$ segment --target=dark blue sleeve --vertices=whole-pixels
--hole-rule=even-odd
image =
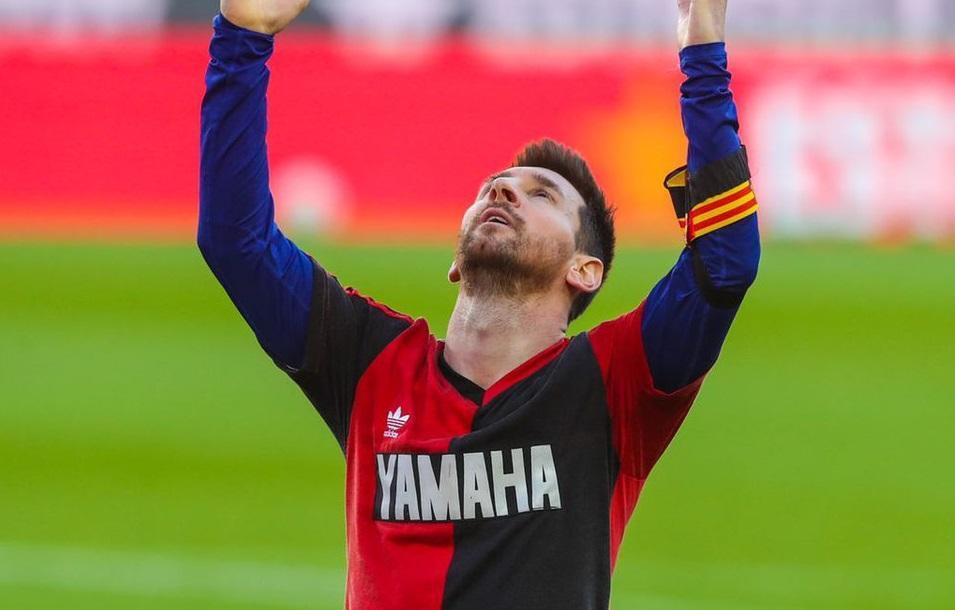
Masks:
[[[200,208],[199,214],[198,245],[205,260],[267,353],[280,364],[298,368],[304,360],[309,310],[313,292],[314,262],[280,231],[274,221],[274,206],[270,191],[266,144],[266,93],[270,74],[266,64],[273,51],[273,37],[234,26],[220,15],[214,19],[214,35],[210,47],[211,59],[206,76],[206,91],[201,110]]]
[[[687,47],[680,52],[681,69],[686,78],[681,88],[681,109],[684,128],[688,141],[688,168],[691,174],[697,172],[707,165],[733,154],[740,148],[738,113],[729,87],[731,76],[727,69],[728,64],[725,43],[721,42]]]
[[[757,216],[753,214],[735,223],[697,238],[683,250],[675,266],[653,289],[647,299],[642,324],[645,351],[655,387],[666,392],[672,392],[689,384],[710,369],[716,361],[739,305],[715,304],[703,294],[700,273],[706,273],[711,289],[742,295],[755,280],[760,254]],[[730,79],[724,42],[688,47],[680,52],[681,68],[687,79],[681,88],[681,108],[685,132],[688,139],[688,169],[691,176],[713,164],[739,152],[741,145],[738,133],[738,115],[729,87]]]

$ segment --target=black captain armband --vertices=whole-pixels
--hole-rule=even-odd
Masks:
[[[688,245],[698,238],[756,213],[758,206],[750,181],[751,176],[745,147],[741,147],[735,154],[710,164],[690,176],[686,166],[680,168],[667,175],[664,184],[670,194],[678,221],[685,234]]]
[[[716,288],[707,272],[699,250],[693,247],[693,243],[697,238],[744,219],[757,212],[758,204],[751,185],[751,177],[745,148],[741,147],[735,154],[708,165],[691,176],[685,166],[670,173],[664,183],[671,196],[677,218],[692,253],[695,277],[706,301],[717,307],[739,307],[746,290],[739,291]]]

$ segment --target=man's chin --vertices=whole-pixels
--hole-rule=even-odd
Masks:
[[[494,241],[509,240],[513,239],[517,236],[517,232],[511,226],[488,222],[479,225],[472,230],[469,234],[469,238],[473,240],[484,239]]]
[[[473,294],[489,296],[494,295],[517,296],[530,294],[547,290],[561,273],[569,254],[549,253],[549,244],[543,241],[536,243],[528,243],[526,235],[510,226],[484,223],[473,228],[462,238],[458,251],[458,261],[464,290]]]
[[[508,271],[517,265],[518,261],[510,250],[495,244],[494,243],[473,243],[470,248],[463,252],[464,264],[466,268],[490,270],[499,269],[504,271]]]
[[[463,253],[480,256],[500,252],[513,252],[516,245],[514,231],[503,225],[486,228],[486,223],[477,227],[466,236],[463,245]]]

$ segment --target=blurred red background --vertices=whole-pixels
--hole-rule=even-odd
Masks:
[[[677,57],[671,48],[515,46],[455,37],[417,47],[386,48],[304,30],[282,35],[272,65],[269,138],[273,185],[281,221],[302,230],[351,237],[450,238],[483,177],[506,165],[524,142],[549,135],[582,150],[619,211],[619,228],[624,237],[676,241],[680,237],[661,184],[664,173],[681,164],[686,149],[679,122]],[[194,229],[197,201],[199,111],[210,30],[182,27],[161,32],[64,41],[11,34],[0,43],[0,69],[5,85],[0,124],[6,145],[0,148],[0,232],[6,235],[190,237]],[[902,51],[767,50],[730,47],[734,82],[761,199],[772,199],[762,218],[770,234],[794,237],[815,236],[948,239],[955,233],[955,193],[948,185],[947,168],[955,165],[955,123],[947,102],[955,96],[955,56],[941,52],[917,55]]]

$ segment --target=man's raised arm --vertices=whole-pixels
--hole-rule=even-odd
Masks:
[[[200,205],[198,243],[205,260],[255,334],[268,355],[288,367],[300,367],[304,359],[309,308],[313,290],[313,265],[310,258],[281,233],[274,221],[274,204],[270,193],[266,141],[266,92],[270,75],[266,63],[273,50],[273,34],[288,25],[309,3],[302,0],[221,0],[221,14],[214,19],[214,36],[210,46],[211,61],[206,76],[207,91],[203,100],[201,118]]]
[[[411,320],[340,285],[338,281],[282,234],[274,221],[274,206],[270,191],[266,143],[266,92],[270,75],[266,63],[273,51],[273,34],[285,27],[308,5],[304,0],[221,0],[221,14],[215,17],[210,63],[206,77],[207,91],[202,104],[199,231],[198,244],[206,261],[270,357],[297,382],[325,420],[341,447],[345,446],[355,388],[365,368],[384,347],[411,324]]]
[[[725,49],[722,41],[726,0],[680,0],[680,65],[686,76],[681,102],[685,131],[689,141],[688,166],[672,173],[667,180],[677,213],[686,230],[687,244],[674,267],[654,288],[641,306],[590,331],[590,340],[601,366],[611,414],[612,432],[623,472],[641,480],[645,479],[676,433],[701,387],[702,378],[716,360],[746,290],[755,279],[760,251],[755,202],[750,186],[745,151],[739,142],[736,110],[729,88]],[[640,489],[630,487],[631,503]]]
[[[681,68],[687,79],[681,88],[681,108],[685,132],[689,142],[687,167],[672,173],[667,182],[687,237],[687,245],[674,268],[655,287],[646,300],[642,322],[644,349],[656,388],[670,393],[696,380],[714,364],[745,293],[755,279],[760,253],[755,197],[749,183],[750,176],[746,156],[739,140],[737,110],[729,88],[730,78],[724,41],[726,0],[679,0],[680,18],[678,31]]]

